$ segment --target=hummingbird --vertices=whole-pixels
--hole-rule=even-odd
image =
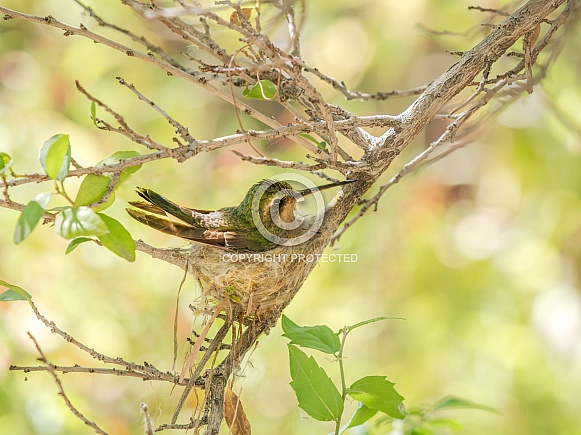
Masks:
[[[296,213],[297,201],[308,195],[327,189],[352,183],[357,180],[347,180],[301,190],[296,190],[286,181],[267,179],[255,183],[248,191],[239,205],[221,208],[213,211],[184,207],[173,202],[150,189],[137,187],[136,192],[144,201],[132,201],[128,203],[138,209],[126,208],[131,217],[144,224],[168,234],[203,244],[244,251],[259,252],[271,249],[285,241],[306,233],[302,217]]]

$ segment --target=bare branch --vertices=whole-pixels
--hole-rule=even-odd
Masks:
[[[151,373],[145,373],[131,369],[106,368],[90,367],[86,367],[77,365],[73,366],[62,366],[52,365],[53,370],[64,374],[71,373],[78,373],[104,375],[139,378],[145,381],[163,381],[178,385],[186,385],[190,378],[185,378],[183,381],[179,382],[179,376],[168,372],[163,372],[159,371],[155,374]],[[46,366],[25,366],[11,365],[8,370],[17,371],[21,371],[25,373],[35,372],[50,371]]]
[[[190,134],[187,128],[181,124],[171,117],[155,103],[146,97],[140,92],[136,89],[134,85],[126,82],[122,77],[117,77],[118,82],[132,91],[138,98],[146,103],[160,114],[174,127],[176,131],[182,138],[187,143],[191,143],[195,141],[195,140]]]
[[[231,320],[226,320],[208,346],[194,372],[190,377],[175,409],[174,412],[171,423],[175,424],[183,406],[191,390],[199,378],[202,371],[212,355],[215,351],[219,350],[221,343],[230,329],[231,325]],[[216,310],[216,314],[220,311]],[[179,377],[182,378],[183,374]],[[189,369],[186,364],[187,369]]]
[[[70,335],[63,331],[53,322],[48,320],[41,314],[32,300],[28,300],[30,305],[37,318],[52,332],[62,337],[66,341],[72,344],[84,352],[90,355],[94,359],[106,363],[123,366],[128,370],[133,370],[148,373],[154,376],[163,376],[162,372],[160,372],[151,365],[139,365],[125,360],[119,357],[113,358],[98,352],[80,342]]]
[[[314,164],[275,158],[245,154],[231,149],[238,157],[253,164],[308,172],[330,180],[330,170],[335,170],[358,182],[345,186],[334,198],[320,230],[306,248],[317,254],[336,240],[370,209],[376,209],[384,193],[405,176],[466,144],[480,123],[498,109],[488,102],[499,101],[499,106],[521,94],[543,76],[554,55],[540,68],[535,66],[539,54],[545,49],[559,27],[565,23],[578,2],[570,1],[553,22],[546,19],[567,0],[531,0],[499,24],[491,24],[505,12],[473,8],[493,13],[485,24],[494,29],[473,49],[456,53],[460,58],[450,69],[427,85],[404,91],[365,93],[348,90],[345,84],[307,65],[300,57],[300,30],[305,2],[275,4],[278,23],[286,21],[290,45],[282,49],[262,31],[261,10],[265,3],[257,2],[253,20],[239,2],[223,0],[208,8],[188,5],[184,0],[175,0],[176,7],[160,8],[155,0],[142,3],[134,0],[122,1],[143,17],[156,20],[188,44],[203,52],[204,58],[188,54],[174,58],[144,38],[103,20],[88,7],[75,0],[99,25],[124,35],[146,48],[146,54],[89,31],[83,24],[77,28],[50,17],[38,17],[0,7],[5,19],[20,19],[61,29],[67,36],[78,35],[111,48],[205,89],[266,126],[257,131],[242,128],[234,134],[202,140],[191,135],[187,125],[180,123],[133,85],[120,78],[119,83],[152,108],[175,129],[177,147],[166,146],[131,128],[122,115],[78,85],[79,91],[113,117],[112,125],[103,119],[96,122],[99,128],[121,134],[153,151],[112,165],[83,167],[76,162],[67,177],[79,177],[89,174],[113,174],[105,195],[94,206],[105,202],[111,195],[124,169],[162,159],[172,159],[182,162],[202,153],[243,144],[291,138],[310,153],[306,155]],[[274,326],[283,309],[292,299],[314,266],[298,268],[286,266],[281,272],[286,284],[276,292],[286,296],[260,313],[251,302],[246,306],[231,304],[219,284],[210,301],[221,301],[194,343],[181,375],[161,371],[146,363],[140,365],[99,353],[75,339],[42,316],[31,301],[32,309],[46,327],[96,360],[117,366],[113,368],[58,367],[48,363],[38,346],[46,367],[10,367],[14,370],[50,372],[62,390],[56,373],[95,373],[162,381],[185,386],[169,425],[160,425],[155,431],[174,429],[198,429],[205,424],[208,433],[217,433],[223,418],[224,392],[228,379],[238,375],[243,358],[255,347],[259,336]],[[356,215],[339,230],[339,225],[392,163],[394,158],[435,118],[451,121],[445,132],[406,164],[363,205]],[[418,95],[408,108],[398,115],[357,116],[342,107],[325,101],[318,87],[312,83],[321,80],[343,94],[346,99],[377,100]],[[271,104],[284,115],[276,119],[292,119],[293,124],[283,125],[267,112],[258,109],[238,97],[240,88],[263,79],[276,83],[278,94]],[[194,249],[159,249],[137,240],[136,249],[190,272]],[[21,211],[24,206],[11,200],[9,188],[52,180],[44,174],[30,174],[12,179],[6,174],[0,181],[4,194],[0,206]],[[194,385],[205,388],[204,405],[196,410],[185,424],[175,424]],[[517,65],[494,78],[489,77],[491,68],[523,37],[523,53],[515,57]],[[234,33],[238,44],[228,52],[211,37],[210,25]],[[359,148],[355,159],[339,146],[338,133],[349,139]],[[146,405],[142,404],[146,433],[153,433],[153,424]],[[211,322],[219,318],[224,322],[212,340],[208,339]],[[234,14],[229,22],[215,11],[224,7]],[[543,22],[551,25],[536,44],[537,32]],[[382,128],[378,136],[364,131],[367,127]],[[189,59],[197,70],[191,71],[181,64]],[[230,331],[233,337],[231,346],[222,343]],[[186,14],[198,16],[201,22],[192,24]],[[249,273],[253,279],[250,294],[254,297],[256,274]],[[217,88],[228,83],[230,91]],[[317,136],[310,140],[304,134]],[[49,213],[45,220],[55,219]],[[268,288],[273,288],[269,277]]]
[[[366,200],[363,206],[357,214],[343,225],[341,229],[331,238],[331,245],[340,239],[344,232],[365,214],[365,213],[373,207],[377,211],[378,202],[387,190],[389,188],[400,181],[402,177],[410,173],[415,169],[417,169],[422,162],[427,159],[432,152],[437,148],[443,145],[446,141],[450,140],[455,132],[459,129],[462,124],[469,116],[460,118],[449,125],[445,133],[436,141],[431,143],[428,148],[404,165],[401,170],[386,183],[380,187],[378,193],[368,200]]]
[[[64,402],[71,412],[74,415],[82,421],[88,426],[96,433],[103,435],[109,435],[104,431],[95,423],[84,416],[71,402],[66,394],[64,390],[61,382],[59,378],[55,372],[53,366],[47,359],[34,336],[29,332],[28,335],[34,343],[37,350],[41,356],[39,360],[45,364],[49,373],[50,373],[54,380],[57,385],[59,391],[59,395],[63,398]]]
[[[54,27],[65,31],[65,36],[78,35],[89,39],[97,43],[103,44],[126,55],[154,65],[173,76],[179,77],[199,86],[230,103],[234,104],[233,97],[228,93],[221,90],[209,83],[203,74],[193,71],[186,71],[175,66],[168,64],[162,60],[135,50],[97,34],[90,31],[83,25],[79,27],[72,26],[57,20],[53,16],[41,17],[27,14],[16,11],[0,6],[0,13],[4,13],[4,19],[23,19],[29,21]],[[237,102],[245,114],[254,118],[268,126],[275,128],[279,128],[280,124],[271,118],[262,113],[257,111],[245,103],[241,101]],[[304,146],[310,151],[319,155],[326,155],[307,141],[299,137],[296,142]],[[220,18],[212,14],[207,15],[226,27],[233,27]],[[127,2],[132,4],[137,3],[126,0]]]
[[[140,405],[141,411],[143,413],[144,419],[144,423],[145,431],[146,435],[154,435],[154,427],[152,417],[150,416],[147,404],[146,404],[142,402]]]
[[[348,89],[344,82],[340,82],[329,76],[324,74],[319,70],[306,64],[303,59],[292,59],[306,71],[314,75],[323,81],[327,83],[340,92],[345,96],[347,100],[376,100],[380,101],[389,99],[406,97],[418,95],[422,93],[426,89],[428,85],[423,85],[418,87],[405,90],[395,90],[384,92],[370,93],[366,93],[358,91],[352,91]]]
[[[112,29],[129,37],[129,38],[145,47],[149,52],[154,53],[167,63],[178,68],[182,67],[160,47],[155,45],[148,41],[145,37],[136,35],[132,32],[128,30],[107,22],[95,13],[91,7],[87,6],[78,0],[72,0],[84,9],[95,21],[100,26]]]
[[[130,127],[122,116],[107,105],[86,91],[80,83],[75,81],[78,90],[91,101],[104,109],[112,115],[120,126],[119,128],[115,128],[103,120],[97,119],[97,128],[122,134],[131,140],[150,149],[157,150],[163,150],[167,148],[148,137],[140,134]]]
[[[258,165],[274,166],[286,169],[296,169],[309,172],[323,169],[327,167],[326,164],[322,163],[315,165],[308,165],[301,162],[289,161],[282,161],[278,159],[267,158],[263,157],[256,157],[243,154],[235,150],[231,150],[231,152],[237,155],[241,160],[246,161]]]

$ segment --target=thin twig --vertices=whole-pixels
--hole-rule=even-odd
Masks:
[[[388,188],[399,182],[401,178],[417,169],[435,150],[453,139],[456,134],[461,127],[475,112],[488,103],[497,92],[504,87],[504,83],[500,83],[495,86],[482,100],[463,113],[447,127],[446,131],[435,141],[430,144],[424,151],[420,153],[402,167],[399,172],[395,175],[385,184],[380,187],[378,193],[368,200],[366,200],[363,206],[356,215],[343,225],[343,226],[330,240],[331,245],[338,241],[345,231],[364,215],[371,208],[377,209],[378,203]]]
[[[52,332],[62,337],[66,341],[72,344],[89,355],[94,359],[106,363],[123,366],[128,370],[134,370],[144,373],[148,373],[154,376],[163,376],[163,372],[161,372],[149,364],[147,365],[140,365],[125,360],[119,357],[113,358],[98,352],[91,348],[90,348],[62,330],[52,321],[47,320],[40,312],[32,300],[28,300],[30,305],[37,318]]]
[[[182,279],[179,285],[176,297],[176,303],[174,316],[173,337],[173,354],[172,371],[176,371],[176,365],[178,349],[178,340],[177,336],[178,332],[178,322],[179,306],[180,294],[187,277],[187,272],[189,268],[188,261],[187,259],[186,262]]]
[[[144,419],[145,434],[148,435],[154,435],[154,426],[152,417],[150,416],[147,404],[142,402],[143,403],[140,403],[141,412],[143,413]]]
[[[78,373],[104,375],[126,377],[131,377],[141,379],[145,381],[159,381],[168,382],[177,385],[186,385],[189,377],[180,383],[179,378],[175,373],[157,371],[154,375],[152,371],[148,374],[130,367],[129,369],[110,368],[88,367],[76,365],[74,366],[61,366],[53,365],[53,370],[64,374],[71,373]],[[8,370],[17,371],[21,371],[25,373],[48,371],[47,367],[43,366],[23,366],[11,365]]]
[[[498,9],[486,8],[478,6],[468,6],[468,10],[476,10],[482,12],[490,12],[501,16],[506,17],[510,16],[510,14],[504,11]]]
[[[492,64],[493,63],[487,63],[483,72],[482,77],[478,86],[471,96],[462,103],[452,110],[449,115],[451,116],[466,106],[476,98],[481,92],[485,91],[485,84],[488,78]]]
[[[199,377],[203,369],[213,352],[217,350],[220,346],[222,341],[225,337],[231,325],[227,319],[217,333],[208,346],[208,347],[197,366],[193,374],[191,375],[185,388],[174,411],[171,423],[173,424],[176,422],[180,412],[189,394]],[[200,336],[197,341],[202,341],[205,337]]]
[[[107,22],[94,12],[92,8],[84,4],[78,0],[72,0],[79,5],[96,21],[99,26],[106,27],[126,35],[134,41],[144,46],[149,51],[157,55],[167,63],[176,67],[182,67],[174,59],[167,55],[162,48],[151,43],[145,37],[136,35],[132,32],[128,30]]]
[[[301,59],[296,58],[295,62],[299,65],[306,71],[314,75],[334,88],[345,96],[347,100],[375,100],[380,101],[397,98],[401,98],[419,95],[426,89],[428,85],[424,85],[413,88],[402,90],[396,90],[372,93],[368,93],[357,91],[352,91],[348,89],[344,82],[340,82],[332,77],[324,74],[318,69],[308,65]]]
[[[145,102],[157,112],[165,118],[167,122],[171,124],[175,129],[177,133],[181,136],[186,143],[191,143],[195,141],[195,140],[190,134],[187,127],[186,127],[167,114],[167,113],[156,104],[136,89],[136,87],[131,83],[127,83],[123,78],[118,76],[117,79],[120,84],[126,87],[130,90],[141,100]]]
[[[179,77],[199,86],[230,103],[233,104],[232,96],[228,93],[221,90],[208,82],[202,74],[185,70],[169,64],[162,60],[133,49],[90,31],[82,24],[78,27],[72,26],[62,22],[51,16],[43,17],[31,15],[16,11],[0,6],[0,13],[4,14],[4,19],[22,19],[36,23],[43,24],[63,30],[66,36],[77,35],[87,38],[97,43],[103,44],[126,55],[154,65],[173,76]],[[241,108],[245,114],[253,117],[264,124],[273,128],[277,128],[281,127],[279,123],[261,112],[256,110],[244,102],[238,101],[237,103]],[[295,140],[310,151],[321,156],[326,154],[315,147],[307,141],[299,137]],[[207,14],[208,17],[229,28],[234,27],[214,14]],[[130,0],[124,0],[129,4],[136,4],[138,3]]]
[[[82,421],[96,433],[103,435],[109,435],[104,431],[95,423],[84,416],[71,402],[65,392],[61,382],[54,370],[52,364],[48,361],[36,339],[29,331],[28,335],[34,343],[37,350],[41,356],[39,360],[45,364],[49,373],[51,374],[57,386],[60,395],[71,412],[74,415]]]
[[[163,150],[167,148],[153,140],[148,136],[145,136],[132,129],[121,115],[106,104],[90,94],[77,80],[76,83],[77,88],[83,95],[96,104],[101,107],[114,117],[117,122],[120,126],[119,128],[115,128],[105,121],[100,119],[96,120],[97,127],[105,130],[119,133],[125,136],[131,140],[152,150]]]
[[[288,25],[289,37],[290,35],[292,49],[291,54],[296,57],[300,57],[301,54],[300,49],[300,32],[296,22],[294,7],[295,6],[291,3],[285,6],[285,14],[287,21]]]
[[[246,161],[258,165],[274,166],[286,169],[294,169],[306,171],[315,171],[323,169],[328,166],[324,163],[320,163],[315,165],[311,165],[305,164],[301,162],[289,161],[283,161],[278,159],[262,157],[258,157],[247,155],[241,153],[236,150],[232,149],[231,152],[238,156],[241,160]]]

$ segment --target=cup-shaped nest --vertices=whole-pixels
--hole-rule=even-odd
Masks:
[[[231,250],[199,244],[195,244],[188,248],[178,249],[158,249],[142,244],[139,249],[153,256],[179,266],[193,276],[200,285],[201,293],[199,308],[210,308],[224,301],[229,308],[243,314],[244,319],[259,318],[286,306],[293,298],[317,262],[317,255],[324,249],[325,243],[318,238],[297,246],[291,247],[280,246],[265,252],[256,253]]]
[[[280,246],[266,252],[259,253],[226,251],[218,248],[203,246],[196,246],[188,252],[188,271],[198,282],[202,290],[202,301],[218,301],[228,298],[230,303],[237,305],[246,318],[263,316],[273,310],[286,306],[294,296],[316,263],[316,255],[322,248],[319,243],[312,243],[296,248]]]

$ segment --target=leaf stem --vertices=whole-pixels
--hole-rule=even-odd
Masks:
[[[343,357],[343,353],[345,345],[346,338],[349,331],[350,331],[348,327],[344,327],[342,332],[342,336],[340,349],[336,357],[338,361],[339,365],[340,374],[341,382],[341,395],[344,405],[347,394],[347,390],[344,370]],[[335,435],[339,435],[341,419],[341,416],[336,420]]]
[[[59,185],[59,184],[56,180],[55,183],[55,187],[57,194],[59,194],[65,198],[71,205],[72,206],[74,206],[74,201],[70,198],[66,192],[64,185],[64,184],[61,180],[60,184],[60,188]]]

